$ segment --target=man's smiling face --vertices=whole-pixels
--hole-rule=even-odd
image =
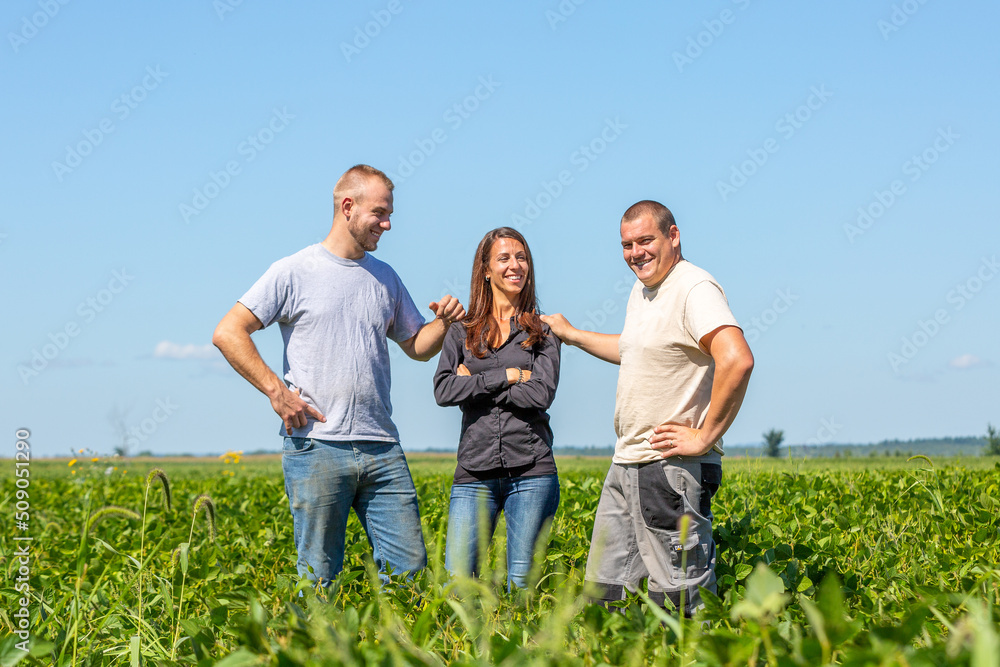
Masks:
[[[393,196],[391,191],[378,179],[373,178],[368,180],[363,193],[355,200],[351,209],[348,225],[352,237],[363,250],[369,252],[376,250],[380,236],[391,228],[390,217],[393,210]]]
[[[649,289],[658,286],[677,262],[681,260],[679,231],[676,225],[671,226],[666,236],[651,215],[645,214],[631,220],[621,222],[621,238],[624,259],[640,281]]]

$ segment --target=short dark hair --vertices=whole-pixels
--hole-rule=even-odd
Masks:
[[[640,217],[647,215],[651,216],[664,236],[669,234],[670,227],[676,225],[672,212],[666,207],[660,203],[652,200],[642,200],[629,207],[623,216],[621,222],[630,222]]]

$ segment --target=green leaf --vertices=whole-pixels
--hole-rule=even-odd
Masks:
[[[672,630],[678,637],[682,636],[683,631],[681,628],[680,621],[675,617],[669,614],[659,605],[652,601],[646,593],[639,591],[638,595],[646,604],[651,614],[658,620]]]
[[[969,622],[973,629],[974,641],[971,664],[972,667],[1000,667],[1000,638],[989,608],[980,601],[976,600],[970,603],[970,612],[968,618]]]
[[[824,650],[824,655],[828,654],[830,650],[830,643],[826,631],[826,625],[823,613],[817,605],[808,599],[802,598],[800,603],[805,613],[811,627]]]
[[[180,550],[179,554],[181,571],[185,574],[188,572],[189,558],[189,549],[190,545],[188,542],[180,543]]]
[[[258,656],[245,648],[241,648],[215,663],[215,667],[247,667],[259,664],[264,656]]]
[[[760,563],[752,574],[747,580],[745,597],[731,609],[731,617],[734,621],[740,618],[749,618],[761,623],[780,612],[788,601],[789,597],[784,591],[784,585],[780,577],[769,569],[766,565]]]
[[[29,654],[15,646],[21,641],[17,635],[9,634],[0,642],[0,664],[4,667],[13,667]]]
[[[742,563],[736,566],[734,574],[737,580],[741,581],[747,577],[753,570],[753,568],[750,564]]]

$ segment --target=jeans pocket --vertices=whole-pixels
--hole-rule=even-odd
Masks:
[[[641,512],[645,523],[650,528],[672,531],[676,531],[678,527],[678,522],[684,511],[683,498],[671,485],[665,473],[663,464],[659,461],[641,464],[638,469],[638,493]]]
[[[284,437],[282,456],[296,456],[307,453],[315,448],[315,442],[312,438],[290,437]]]

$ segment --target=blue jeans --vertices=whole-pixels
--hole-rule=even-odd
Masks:
[[[541,476],[505,478],[453,485],[450,502],[445,567],[450,572],[466,575],[477,574],[481,523],[488,533],[483,540],[486,545],[492,537],[501,511],[505,514],[507,530],[507,558],[508,586],[526,587],[537,540],[544,524],[554,516],[559,502],[559,486],[557,474]]]
[[[354,509],[372,546],[373,558],[383,581],[387,581],[386,571],[390,568],[396,574],[416,572],[426,565],[426,554],[414,485],[402,449],[398,443],[359,441],[342,442],[286,437],[283,446],[282,464],[293,522],[299,576],[326,584],[343,569],[346,528],[350,510]]]

